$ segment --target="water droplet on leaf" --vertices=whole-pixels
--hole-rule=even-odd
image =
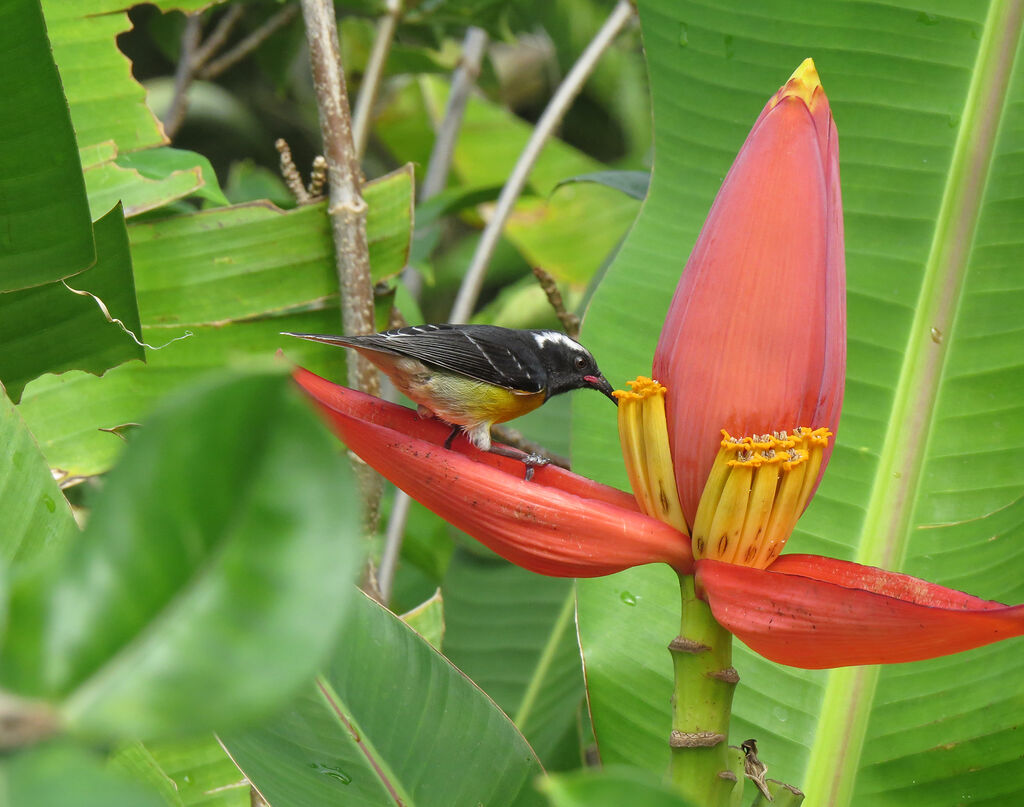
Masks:
[[[627,591],[623,591],[620,595],[621,601],[627,605],[632,606],[636,606],[637,602],[637,597],[631,593]]]
[[[308,766],[322,774],[338,781],[346,785],[352,782],[352,777],[338,768],[329,766],[313,762]]]

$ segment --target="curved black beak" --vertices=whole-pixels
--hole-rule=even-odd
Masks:
[[[595,376],[586,376],[585,378],[589,383],[591,387],[603,393],[617,406],[618,402],[617,398],[613,395],[614,389],[604,376],[599,374]]]

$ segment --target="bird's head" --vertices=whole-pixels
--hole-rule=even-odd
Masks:
[[[613,397],[613,388],[600,371],[592,354],[580,344],[565,334],[555,331],[535,331],[533,334],[542,363],[547,373],[547,391],[548,397],[576,389],[591,388],[600,391],[617,404],[617,400]]]

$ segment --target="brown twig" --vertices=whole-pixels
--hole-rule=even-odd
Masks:
[[[270,807],[268,802],[263,797],[256,789],[255,787],[250,786],[250,807]]]
[[[361,175],[352,138],[352,124],[340,54],[333,3],[328,0],[301,0],[327,169],[329,188],[328,213],[331,221],[341,301],[343,331],[350,335],[372,333],[374,323],[374,300],[366,232],[367,206],[361,195]],[[364,505],[365,527],[368,534],[375,533],[380,499],[383,488],[381,478],[366,465],[355,463]],[[374,396],[380,396],[380,379],[375,367],[360,355],[352,354],[348,361],[348,385]]]
[[[540,266],[534,266],[533,271],[563,327],[569,336],[578,340],[580,328],[580,320],[578,316],[566,310],[562,296],[554,277]]]
[[[336,263],[341,291],[343,324],[346,335],[367,334],[373,331],[373,290],[370,272],[366,231],[366,204],[361,195],[361,176],[352,138],[351,120],[344,75],[341,64],[333,5],[327,0],[301,0],[305,22],[329,183],[329,209],[336,251]],[[349,361],[349,385],[374,395],[379,395],[379,377],[373,365],[361,357]]]
[[[0,752],[36,744],[50,738],[61,731],[60,720],[54,708],[44,702],[31,700],[0,691]]]
[[[198,76],[203,79],[212,79],[236,64],[257,48],[268,38],[278,30],[289,23],[298,14],[299,8],[295,3],[283,7],[221,56],[199,66]]]

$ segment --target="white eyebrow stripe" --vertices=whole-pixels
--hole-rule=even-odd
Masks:
[[[539,349],[543,349],[548,343],[557,343],[577,352],[586,353],[586,350],[577,342],[573,340],[565,334],[557,331],[541,331],[533,334],[536,343]]]

